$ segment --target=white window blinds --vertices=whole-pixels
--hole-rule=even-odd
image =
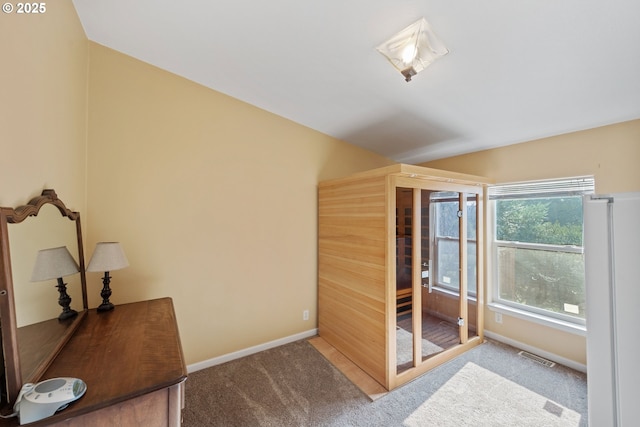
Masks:
[[[488,192],[490,200],[526,198],[536,198],[559,197],[580,196],[586,194],[593,194],[595,191],[595,181],[593,177],[575,177],[570,178],[502,184],[490,186]]]

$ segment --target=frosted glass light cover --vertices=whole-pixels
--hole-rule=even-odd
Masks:
[[[432,30],[426,19],[422,18],[420,20],[412,24],[392,37],[391,39],[383,43],[377,47],[378,51],[387,58],[392,65],[401,72],[407,82],[411,80],[411,77],[424,69],[437,59],[445,55],[449,52],[442,42]]]

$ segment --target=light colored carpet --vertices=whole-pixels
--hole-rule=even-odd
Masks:
[[[399,365],[412,364],[413,360],[413,334],[405,329],[399,328],[396,329],[397,355],[397,364]],[[433,354],[438,353],[444,350],[443,348],[425,339],[422,339],[422,354],[423,358]]]
[[[558,365],[549,368],[517,355],[518,349],[489,341],[438,367],[417,379],[389,393],[373,402],[305,340],[293,343],[190,374],[186,384],[185,427],[221,426],[228,427],[296,426],[373,427],[402,426],[406,427],[455,426],[494,427],[558,426],[587,427],[586,375]]]
[[[438,425],[441,414],[445,413],[458,420],[457,425],[462,426],[494,425],[509,426],[579,426],[581,418],[580,414],[518,384],[471,362],[467,362],[461,369],[405,419],[403,425],[410,427],[419,427],[431,425]]]

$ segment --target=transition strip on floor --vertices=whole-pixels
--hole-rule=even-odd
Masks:
[[[382,397],[388,393],[386,389],[346,357],[323,339],[322,337],[317,336],[307,340],[317,350],[333,365],[340,371],[353,383],[365,393],[372,401]]]

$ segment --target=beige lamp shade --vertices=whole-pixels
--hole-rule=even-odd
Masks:
[[[89,272],[107,272],[121,269],[129,266],[129,263],[119,242],[98,242],[86,270]]]
[[[428,67],[432,62],[448,53],[448,50],[432,30],[430,24],[423,18],[422,18],[401,31],[388,40],[377,47],[378,51],[387,58],[390,63],[404,76],[408,83],[414,75]]]
[[[79,272],[78,264],[68,250],[66,246],[46,249],[38,251],[34,268],[31,278],[32,282],[42,281],[61,278],[65,276],[71,275]]]

